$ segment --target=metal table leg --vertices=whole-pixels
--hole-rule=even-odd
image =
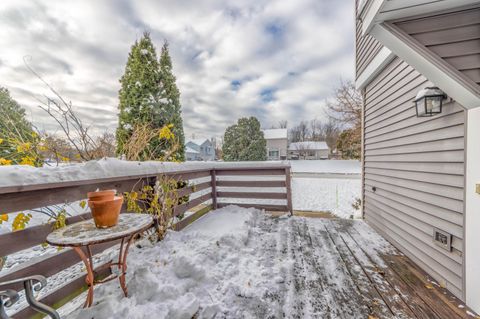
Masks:
[[[83,251],[81,247],[73,247],[73,248],[80,257],[84,264],[85,264],[87,272],[86,279],[85,279],[88,286],[88,289],[87,298],[84,304],[84,308],[90,307],[92,305],[93,301],[94,280],[93,263],[92,257],[91,254],[90,246],[87,246],[87,250],[88,258]]]
[[[125,249],[123,249],[124,243],[126,238],[123,238],[121,244],[119,255],[119,260],[118,262],[121,273],[119,277],[120,285],[124,293],[125,297],[128,297],[128,292],[126,284],[127,259],[128,251],[131,244],[136,234],[132,234],[134,235],[131,235],[126,244]]]

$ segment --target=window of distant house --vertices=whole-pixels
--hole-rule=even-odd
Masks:
[[[279,151],[277,150],[273,150],[269,151],[269,157],[270,157],[274,158],[279,157]]]

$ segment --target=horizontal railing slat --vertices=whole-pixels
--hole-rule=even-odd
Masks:
[[[186,173],[171,173],[165,175],[178,180],[183,180],[183,181],[201,178],[210,176],[210,170],[206,170],[208,171],[198,171]]]
[[[6,273],[0,276],[0,282],[8,281],[14,279],[38,274],[47,277],[47,278],[69,267],[81,262],[81,260],[76,252],[71,249],[65,249],[56,254],[43,257],[39,260],[34,260],[25,263],[9,272]],[[115,245],[120,243],[120,240],[99,244],[92,246],[92,255],[98,254]],[[24,286],[20,283],[7,286],[2,286],[2,289],[5,288],[17,290],[22,290]]]
[[[207,213],[213,209],[212,205],[208,205],[191,215],[182,219],[174,225],[174,230],[179,231],[183,229],[187,226]]]
[[[52,223],[44,224],[36,226],[26,228],[26,229],[8,233],[0,235],[0,256],[5,256],[30,247],[44,243],[48,234],[53,231],[53,221]],[[67,224],[71,224],[79,221],[92,218],[90,213],[83,214],[67,218],[66,221]]]
[[[285,169],[277,169],[279,168],[271,169],[254,169],[250,168],[248,169],[232,169],[216,170],[216,175],[219,176],[254,176],[275,175],[285,175]]]
[[[174,208],[174,216],[177,216],[185,212],[189,209],[197,206],[212,198],[212,194],[211,193],[207,193],[197,198],[193,199],[186,203],[179,205]]]
[[[99,189],[116,189],[118,193],[121,193],[133,190],[135,188],[141,187],[142,183],[139,183],[139,179],[133,180],[117,181],[114,183],[98,183],[92,182],[89,184],[77,186],[71,186],[53,189],[44,189],[32,191],[4,194],[0,195],[0,209],[2,213],[16,212],[59,204],[69,203],[85,199],[87,193]]]
[[[208,188],[211,187],[211,181],[207,181],[209,182],[198,183],[200,184],[185,187],[177,191],[177,196],[180,197],[186,196],[191,194]]]
[[[262,204],[234,203],[220,202],[219,201],[218,206],[220,208],[232,205],[247,208],[253,208],[262,209],[268,211],[276,211],[287,212],[289,208],[285,205],[272,205]]]
[[[228,181],[220,180],[216,182],[217,187],[286,187],[286,181],[281,180],[273,181]]]
[[[286,199],[287,197],[287,193],[264,192],[232,192],[218,191],[217,193],[217,197],[222,198],[243,198],[264,199]]]

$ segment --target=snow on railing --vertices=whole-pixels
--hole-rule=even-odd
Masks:
[[[115,189],[120,193],[131,191],[144,183],[154,183],[158,176],[164,175],[196,185],[182,189],[181,196],[189,195],[189,201],[175,207],[173,215],[178,216],[202,204],[203,208],[181,220],[174,227],[179,231],[212,209],[232,204],[274,211],[292,212],[292,205],[290,179],[290,165],[283,162],[191,163],[128,162],[114,159],[106,159],[81,164],[51,168],[31,168],[23,166],[0,167],[0,213],[13,213],[69,202],[83,200],[87,192],[97,189]],[[35,274],[51,277],[68,268],[78,265],[80,261],[72,249],[64,249],[60,251],[40,256],[0,273],[0,282]],[[52,223],[47,223],[0,235],[0,257],[4,257],[37,247],[45,242],[46,237],[52,230]],[[60,306],[60,301],[67,302],[85,288],[84,276],[77,277],[59,287],[53,286],[40,299],[44,304]],[[100,254],[118,243],[114,242],[95,246],[92,254]],[[69,224],[91,217],[90,213],[84,213],[80,215],[68,217],[65,223]],[[28,307],[21,310],[15,315],[19,318],[28,317],[35,313]],[[108,275],[109,269],[105,269],[98,275]],[[20,285],[12,285],[11,289],[21,290]],[[268,200],[260,204],[259,200]],[[261,193],[254,190],[262,189]]]

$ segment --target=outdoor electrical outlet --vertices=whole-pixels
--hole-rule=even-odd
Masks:
[[[480,194],[480,183],[477,183],[476,186],[476,193],[479,194]]]

